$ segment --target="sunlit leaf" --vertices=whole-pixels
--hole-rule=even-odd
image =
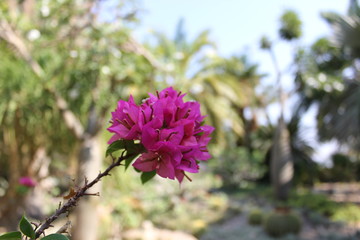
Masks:
[[[10,232],[0,235],[0,240],[21,240],[21,233],[17,231],[15,232]]]
[[[106,151],[106,157],[113,153],[114,152],[118,151],[125,148],[125,140],[119,140],[114,142],[109,145]]]
[[[61,234],[58,234],[54,233],[56,234],[51,234],[46,236],[43,238],[40,239],[42,240],[68,240],[70,239],[65,236]]]
[[[21,232],[28,237],[32,239],[35,239],[35,232],[29,221],[27,220],[25,216],[23,216],[20,221],[19,226]]]

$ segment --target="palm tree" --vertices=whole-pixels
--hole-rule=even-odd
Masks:
[[[249,63],[245,57],[234,56],[228,59],[217,56],[215,52],[215,44],[209,40],[209,31],[204,31],[195,37],[192,41],[188,41],[186,33],[183,26],[183,21],[180,19],[174,38],[170,39],[163,34],[159,33],[154,34],[157,41],[156,45],[152,47],[154,53],[162,62],[166,69],[160,72],[157,78],[160,85],[169,84],[173,85],[182,90],[188,92],[189,97],[202,103],[202,111],[209,116],[209,123],[216,127],[215,136],[216,143],[224,148],[227,139],[226,135],[231,132],[239,137],[244,135],[244,122],[240,113],[248,106],[257,105],[253,100],[255,95],[255,89],[261,76],[257,71],[257,66]]]
[[[286,125],[287,132],[289,133],[289,149],[286,150],[290,152],[294,166],[294,177],[293,182],[296,184],[301,184],[312,185],[316,179],[317,170],[317,166],[312,157],[314,150],[310,141],[305,137],[305,133],[300,124],[301,119],[299,115],[294,114]],[[279,134],[273,126],[269,125],[267,126],[262,126],[260,129],[259,134],[261,134],[260,138],[265,146],[263,151],[266,151],[265,159],[265,163],[268,167],[269,170],[265,173],[261,181],[265,183],[269,182],[271,175],[271,163],[273,154],[272,152],[274,148],[275,144],[280,144],[273,141],[276,134]]]
[[[268,52],[272,60],[276,74],[276,84],[278,88],[280,108],[280,114],[274,136],[271,152],[271,160],[270,164],[271,182],[274,189],[275,197],[279,200],[286,200],[288,197],[293,177],[294,168],[293,165],[294,163],[290,143],[290,134],[286,126],[284,116],[284,112],[286,101],[286,96],[282,84],[282,75],[283,73],[279,66],[276,56],[271,43],[265,36],[261,41],[261,47]],[[279,34],[282,39],[286,41],[292,41],[299,38],[301,35],[301,23],[295,11],[287,10],[281,15],[281,26],[279,30]]]
[[[360,15],[359,6],[356,0],[351,0],[347,15],[341,15],[334,13],[323,13],[322,15],[332,28],[333,33],[331,39],[322,38],[315,43],[310,50],[301,52],[298,56],[297,84],[299,93],[302,98],[302,106],[306,108],[316,103],[319,108],[317,116],[318,124],[318,132],[321,140],[337,139],[341,143],[346,144],[354,149],[359,149],[360,143],[360,103],[359,99],[360,91],[360,79],[358,62],[360,57],[360,45],[358,40],[360,36]]]
[[[346,71],[351,71],[350,76],[344,76],[344,89],[335,102],[335,107],[329,108],[328,114],[325,116],[330,116],[327,121],[328,127],[325,128],[334,130],[330,132],[330,137],[334,137],[340,141],[348,144],[355,149],[359,149],[360,145],[360,73],[358,62],[360,58],[360,45],[359,41],[360,35],[360,8],[356,0],[350,0],[350,4],[347,16],[335,15],[337,14],[329,15],[325,14],[323,15],[333,29],[334,45],[342,50],[346,58],[351,61],[351,64]]]

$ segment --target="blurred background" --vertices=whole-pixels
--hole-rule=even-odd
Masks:
[[[0,232],[15,230],[23,212],[34,222],[42,221],[57,208],[71,189],[82,185],[85,177],[92,179],[112,161],[104,155],[110,135],[106,130],[110,116],[119,99],[127,100],[131,93],[138,103],[148,94],[170,85],[187,94],[186,99],[199,101],[208,124],[216,127],[210,147],[213,158],[201,166],[201,173],[192,175],[193,182],[178,182],[157,178],[142,186],[138,173],[132,169],[125,171],[120,167],[93,189],[92,193],[101,192],[100,197],[86,197],[69,216],[61,216],[47,232],[56,231],[70,220],[72,226],[68,231],[74,240],[119,239],[204,239],[328,239],[345,240],[360,239],[360,83],[360,9],[357,0],[341,1],[252,1],[231,0],[222,2],[211,0],[184,1],[98,0],[2,0],[0,6]]]

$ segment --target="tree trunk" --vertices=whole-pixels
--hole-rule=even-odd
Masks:
[[[6,151],[9,157],[9,162],[8,160],[10,174],[8,183],[9,185],[4,196],[0,198],[0,225],[10,230],[16,229],[23,210],[20,206],[22,206],[24,197],[18,194],[16,190],[21,173],[20,163],[19,148],[16,139],[15,132],[12,128],[4,130],[3,138],[5,147],[4,151]]]
[[[73,230],[73,240],[97,240],[98,219],[97,208],[99,201],[99,197],[93,196],[88,196],[81,200],[78,207],[76,209],[76,224]],[[89,136],[84,139],[81,145],[79,156],[79,170],[78,174],[79,186],[84,184],[85,179],[91,180],[95,178],[100,171],[103,157],[101,151],[101,147],[98,134],[94,136]],[[91,193],[96,193],[100,192],[101,186],[100,182],[91,188]]]
[[[281,200],[287,200],[289,193],[291,185],[291,181],[293,177],[293,163],[291,153],[289,133],[285,123],[282,114],[279,119],[277,128],[275,133],[272,150],[271,157],[271,179],[276,199]]]

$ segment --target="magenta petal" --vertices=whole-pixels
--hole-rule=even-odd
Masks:
[[[205,161],[211,158],[211,154],[208,152],[203,152],[199,151],[199,155],[198,153],[197,158],[199,160]]]
[[[135,105],[135,103],[134,99],[132,95],[130,95],[128,102]]]
[[[159,165],[158,169],[157,170],[157,174],[164,178],[168,178],[173,179],[175,178],[175,172],[174,167],[171,163],[170,161],[166,161],[162,160]]]
[[[191,160],[183,160],[181,164],[178,167],[177,165],[177,169],[178,169],[189,172],[194,173],[198,173],[199,171],[199,167],[197,163],[195,162],[197,161]]]
[[[176,128],[166,129],[162,129],[160,132],[160,140],[163,141],[170,142],[175,145],[179,145],[182,139],[183,139],[184,131],[184,127],[182,126],[177,126]]]
[[[118,140],[122,138],[119,137],[119,135],[115,134],[109,139],[108,144],[112,144],[113,142]]]
[[[157,150],[155,146],[155,144],[158,140],[158,133],[156,130],[149,126],[144,126],[142,132],[142,138],[141,142],[145,147],[146,149],[151,150]]]
[[[131,165],[137,169],[144,172],[149,172],[155,170],[158,164],[158,156],[155,154],[151,152],[149,153],[144,153]]]
[[[138,125],[134,125],[124,138],[125,139],[130,140],[139,139],[140,137],[140,130]]]
[[[110,127],[107,130],[110,132],[119,134],[121,136],[126,136],[128,134],[129,130],[129,128],[128,130],[125,126],[121,125],[114,125]]]
[[[164,161],[165,159],[171,161],[171,163],[175,166],[179,164],[183,156],[179,148],[171,143],[169,142],[163,142],[162,146],[159,149],[160,152],[163,159]]]
[[[185,176],[183,171],[179,170],[176,170],[175,172],[175,176],[176,178],[179,182],[180,184],[183,180],[184,176]]]
[[[186,146],[194,146],[198,145],[198,143],[195,137],[193,136],[185,138],[184,138],[181,143],[181,145]]]

